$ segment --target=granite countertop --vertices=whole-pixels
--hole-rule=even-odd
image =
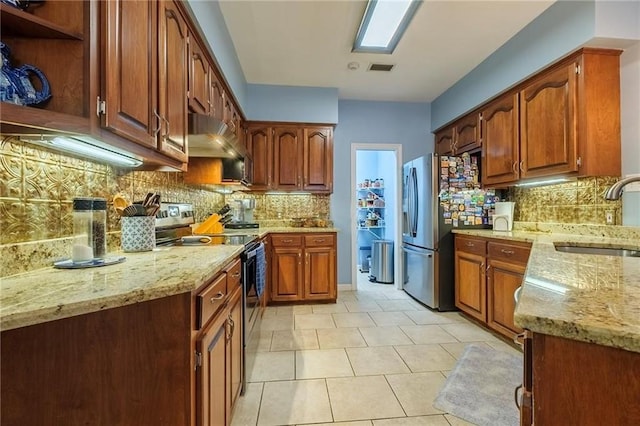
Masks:
[[[243,245],[218,245],[212,246],[160,247],[148,252],[132,253],[114,253],[127,257],[124,262],[107,266],[82,269],[58,269],[49,267],[0,279],[0,330],[6,330],[98,311],[192,291],[205,284],[231,260],[242,252]]]
[[[530,242],[532,246],[519,301],[515,309],[514,320],[518,326],[536,332],[619,348],[640,353],[640,258],[557,252],[553,243],[565,242],[571,245],[592,245],[633,249],[640,249],[640,240],[634,237],[626,238],[611,238],[602,236],[555,233],[541,233],[521,231],[503,232],[488,230],[466,230],[456,229],[454,233],[500,239]]]
[[[110,253],[115,256],[125,256],[126,260],[122,263],[101,267],[82,269],[59,269],[47,267],[0,278],[0,330],[6,330],[121,306],[196,290],[212,278],[231,260],[242,252],[244,246],[238,245],[160,247],[148,252],[134,253]],[[234,233],[258,233],[260,238],[270,233],[290,233],[294,232],[315,233],[338,232],[336,228],[263,227],[253,230],[238,230]]]

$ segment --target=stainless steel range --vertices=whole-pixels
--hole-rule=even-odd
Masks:
[[[264,244],[258,241],[257,229],[246,229],[235,231],[230,231],[220,234],[192,235],[191,226],[194,222],[194,214],[192,205],[184,203],[162,203],[161,207],[156,216],[156,246],[210,246],[222,244],[243,245],[245,250],[241,253],[243,297],[242,295],[243,339],[243,368],[242,375],[243,379],[242,394],[245,393],[247,373],[253,366],[257,349],[257,338],[252,338],[259,328],[261,303],[265,280],[266,265],[264,249]]]

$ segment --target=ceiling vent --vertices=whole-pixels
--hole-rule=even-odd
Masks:
[[[394,67],[394,65],[392,64],[381,64],[371,63],[368,69],[370,71],[382,71],[387,72],[391,71]]]

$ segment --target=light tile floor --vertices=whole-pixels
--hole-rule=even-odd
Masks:
[[[488,345],[499,350],[518,351],[491,333],[479,327],[456,312],[441,313],[429,310],[391,285],[369,283],[364,274],[359,274],[358,291],[339,291],[337,304],[299,305],[266,308],[259,336],[259,350],[253,370],[247,372],[248,384],[245,394],[238,402],[232,421],[233,426],[325,424],[339,424],[345,426],[380,426],[403,425],[464,426],[470,423],[433,408],[432,402],[466,345],[472,342]]]

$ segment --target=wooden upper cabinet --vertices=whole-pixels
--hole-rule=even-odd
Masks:
[[[319,127],[315,128],[305,128],[303,132],[303,139],[304,143],[303,150],[304,157],[303,162],[303,190],[318,192],[332,192],[333,182],[333,140],[332,133],[333,129],[329,127]]]
[[[483,108],[481,115],[483,141],[482,160],[482,175],[481,182],[485,185],[505,184],[517,181],[519,177],[519,134],[518,93],[510,93],[499,98]]]
[[[112,132],[129,140],[151,148],[156,148],[157,144],[155,131],[161,124],[154,113],[157,109],[157,10],[157,2],[117,0],[113,1],[101,2],[105,25],[103,35],[105,39],[103,57],[105,70],[102,82],[102,92],[105,103],[105,112],[102,116],[102,126]]]
[[[576,129],[577,125],[576,107],[577,97],[577,77],[578,63],[571,63],[543,74],[521,90],[520,94],[521,158],[521,177],[525,178],[574,172],[578,170]]]
[[[160,130],[159,150],[165,154],[182,162],[187,162],[187,101],[188,51],[187,23],[173,0],[161,0],[159,14],[159,107],[158,111],[163,123]]]
[[[220,80],[215,72],[210,72],[210,115],[222,121],[224,116],[223,109],[223,94],[224,92]]]
[[[210,67],[202,49],[195,39],[191,38],[189,44],[189,108],[193,111],[202,114],[209,115],[211,107],[210,96]]]
[[[478,113],[471,113],[456,122],[454,129],[454,152],[456,155],[465,152],[473,150],[481,147],[481,134],[480,117]]]
[[[271,175],[273,168],[273,149],[272,128],[261,126],[249,126],[247,129],[247,151],[251,154],[253,161],[253,177],[251,190],[267,190],[271,189],[272,176]]]
[[[435,152],[440,155],[453,155],[453,143],[454,139],[453,132],[453,128],[449,127],[439,131],[435,135],[435,139],[434,143],[435,147]]]
[[[302,155],[302,129],[295,127],[276,127],[274,130],[273,142],[274,148],[274,158],[273,181],[275,189],[288,190],[299,190],[302,186],[302,164],[303,160]]]

